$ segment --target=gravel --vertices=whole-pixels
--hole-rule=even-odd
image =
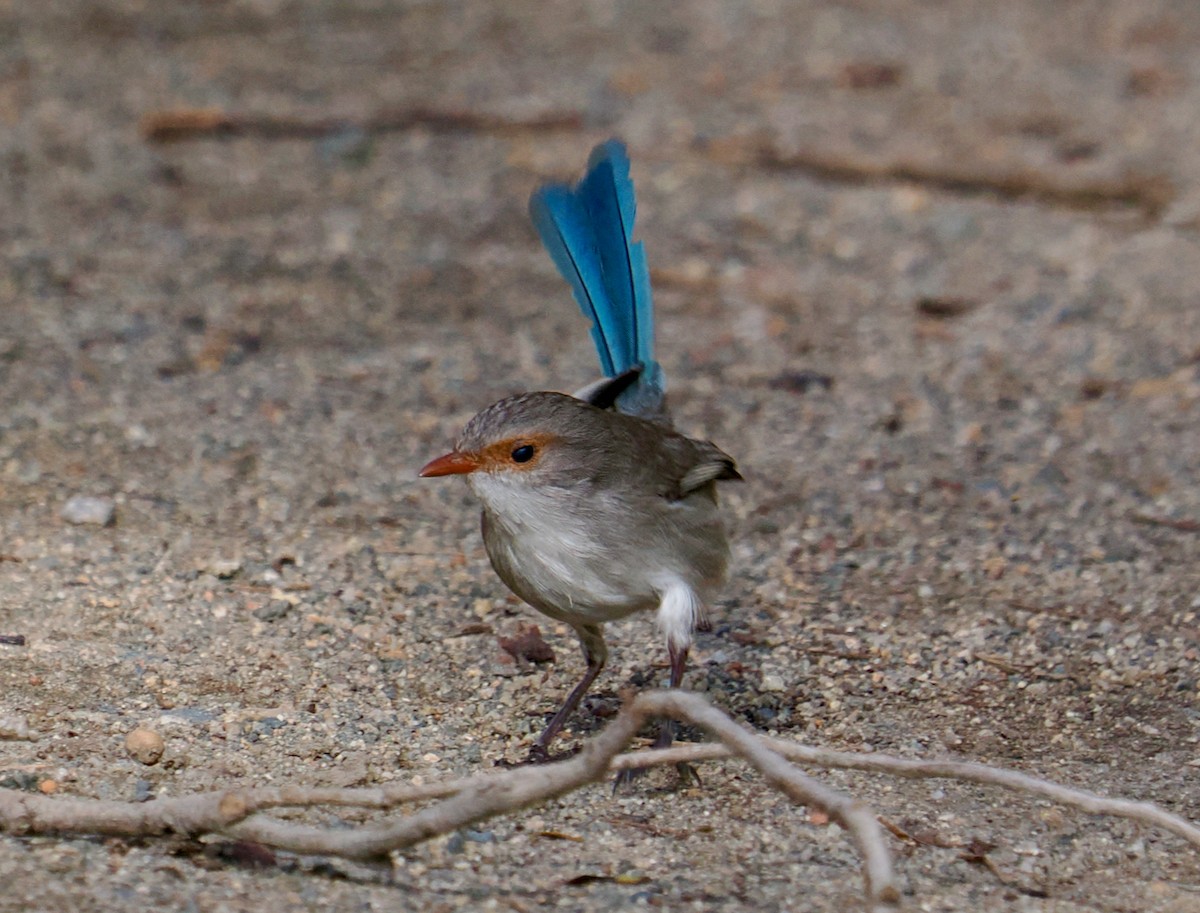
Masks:
[[[466,488],[414,476],[482,405],[521,389],[578,389],[595,371],[587,330],[526,221],[526,197],[538,181],[576,174],[594,142],[616,133],[629,141],[658,308],[660,348],[678,425],[729,450],[748,479],[726,499],[735,529],[735,575],[694,652],[686,684],[759,731],[837,748],[993,762],[1200,818],[1196,781],[1200,634],[1200,308],[1196,307],[1200,12],[1185,4],[1012,2],[950,9],[928,4],[554,5],[166,4],[45,2],[0,10],[0,154],[0,386],[0,785],[127,802],[246,784],[369,785],[467,775],[522,756],[583,667],[570,631],[519,606],[489,570]],[[850,910],[858,898],[858,860],[845,838],[732,763],[701,767],[702,787],[683,789],[663,770],[618,795],[605,785],[412,848],[383,867],[298,859],[214,843],[0,838],[0,909],[561,909]],[[825,774],[920,840],[892,842],[912,910],[1195,910],[1200,856],[1163,833],[977,787]],[[611,662],[568,740],[599,730],[625,690],[663,683],[666,657],[649,617],[610,625]],[[268,129],[155,144],[138,134],[143,115],[184,106],[351,125],[319,136]],[[481,114],[376,130],[367,115],[396,109]],[[517,662],[501,647],[536,623],[554,662]],[[498,129],[491,124],[565,110],[582,126]],[[129,756],[125,739],[140,729],[162,739],[157,764]]]

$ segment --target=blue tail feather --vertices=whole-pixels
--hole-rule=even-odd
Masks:
[[[593,232],[587,215],[568,187],[557,185],[547,185],[537,190],[530,201],[530,214],[543,243],[560,273],[567,280],[582,311],[592,322],[592,334],[604,373],[609,377],[619,373],[618,364],[624,361],[624,351],[615,351],[610,339],[618,343],[625,338],[604,297],[603,269],[593,244],[582,240]]]
[[[536,229],[560,273],[566,278],[585,316],[593,322],[592,333],[603,372],[611,378],[639,364],[643,369],[640,379],[616,400],[621,411],[643,414],[660,413],[664,402],[662,370],[654,358],[653,307],[644,244],[632,242],[636,205],[635,191],[629,176],[629,162],[624,145],[611,139],[593,149],[587,173],[575,188],[551,184],[534,191],[529,208]]]

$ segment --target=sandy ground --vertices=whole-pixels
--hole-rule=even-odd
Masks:
[[[736,528],[736,572],[695,652],[688,684],[760,731],[837,748],[988,761],[1200,817],[1197,759],[1200,331],[1200,8],[1191,2],[827,3],[395,3],[259,0],[170,3],[0,3],[0,634],[25,637],[0,649],[0,716],[38,736],[0,742],[0,786],[132,800],[242,784],[370,784],[471,773],[519,756],[582,668],[571,635],[514,602],[488,568],[464,485],[414,477],[479,407],[518,389],[575,389],[596,373],[586,328],[528,225],[524,202],[539,181],[577,174],[593,142],[617,134],[629,142],[660,315],[660,348],[680,426],[733,452],[748,479],[727,497]],[[838,829],[816,825],[739,764],[705,766],[703,788],[677,791],[664,773],[618,796],[605,786],[399,854],[394,869],[349,869],[286,858],[262,870],[184,842],[0,838],[0,910],[361,910],[854,909],[859,889],[855,856]],[[1173,836],[979,788],[836,774],[827,781],[855,791],[904,828],[952,846],[892,842],[911,910],[1200,910],[1200,857]],[[663,681],[665,656],[649,618],[611,626],[612,661],[589,708],[605,713],[626,689]],[[204,108],[241,118],[234,130],[156,143],[138,127],[154,111]],[[497,643],[535,619],[558,656],[550,665],[516,667]],[[62,510],[74,495],[112,499],[112,526],[70,524]],[[141,723],[164,736],[164,759],[147,767],[126,755],[124,736]],[[986,846],[995,871],[961,858],[970,842]],[[573,738],[604,724],[581,714]]]

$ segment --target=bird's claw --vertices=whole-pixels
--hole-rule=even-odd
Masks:
[[[627,768],[619,772],[613,780],[613,793],[615,794],[621,791],[625,788],[633,784],[635,780],[645,773],[650,768],[642,767],[636,768]]]
[[[526,759],[518,766],[548,764],[568,759],[576,755],[580,750],[578,746],[556,753],[551,753],[547,747],[540,743],[536,743],[531,747]]]
[[[684,789],[702,786],[702,781],[695,767],[687,761],[681,761],[674,764],[679,778],[674,789]],[[614,779],[613,786],[614,794],[631,785],[639,778],[651,769],[647,766],[627,768],[619,772]]]
[[[703,784],[696,767],[688,762],[684,761],[676,762],[675,768],[679,776],[679,783],[678,785],[680,789],[693,788],[701,788]]]
[[[517,761],[513,761],[506,758],[500,758],[494,762],[494,766],[506,769],[513,769],[526,766],[548,764],[568,759],[578,753],[579,748],[575,747],[562,752],[552,753],[544,746],[536,743],[529,751],[525,758]]]

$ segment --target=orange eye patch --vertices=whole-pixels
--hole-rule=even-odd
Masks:
[[[479,455],[480,467],[486,471],[524,471],[534,468],[540,461],[545,448],[555,440],[555,436],[548,433],[538,433],[499,441],[486,447]]]

